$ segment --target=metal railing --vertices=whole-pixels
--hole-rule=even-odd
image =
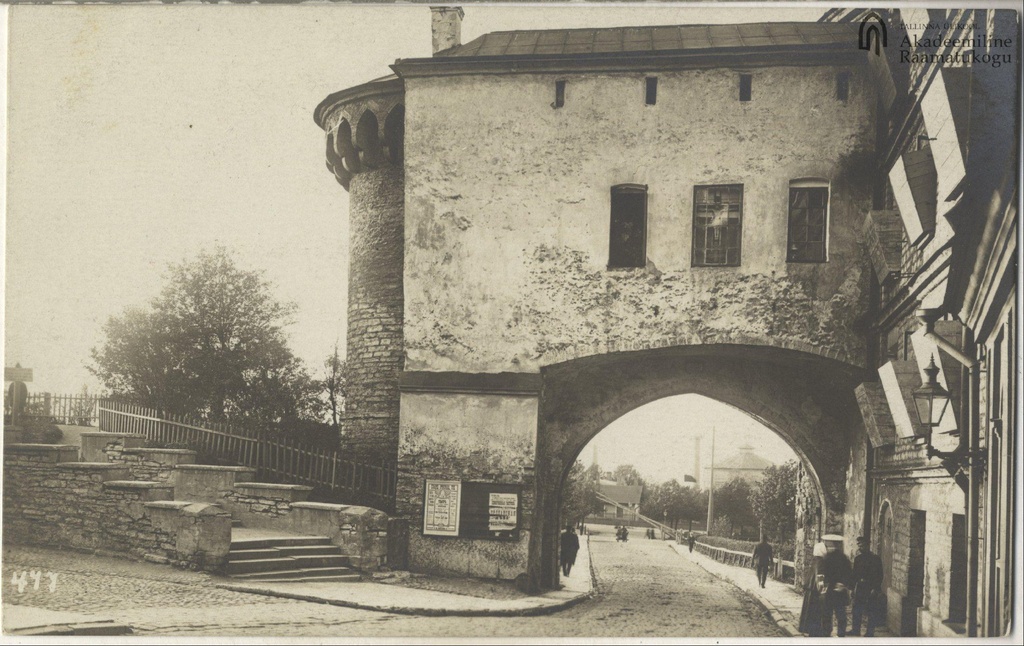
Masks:
[[[697,541],[694,548],[700,553],[719,562],[729,565],[751,569],[753,568],[753,554],[711,545]],[[795,574],[795,562],[774,558],[771,573],[772,578],[782,581],[793,582]]]
[[[150,442],[196,450],[199,455],[256,469],[258,479],[314,486],[313,498],[319,498],[323,501],[366,505],[392,513],[396,491],[397,471],[393,465],[372,465],[344,457],[339,449],[323,447],[294,437],[265,431],[254,431],[226,424],[198,422],[174,415],[160,415],[157,411],[140,406],[103,399],[99,406],[99,427],[103,431],[144,435]]]
[[[602,502],[613,505],[626,511],[635,519],[639,519],[656,529],[660,529],[663,533],[663,535],[675,539],[677,530],[676,530],[665,524],[655,520],[642,514],[637,510],[628,507],[611,499],[599,491],[596,497]]]

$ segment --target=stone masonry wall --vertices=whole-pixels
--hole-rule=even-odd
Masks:
[[[220,567],[225,559],[230,538],[230,518],[219,510],[191,510],[188,515],[189,532],[199,536],[217,536],[223,544],[199,554],[182,550],[180,530],[185,521],[180,514],[155,516],[147,504],[173,499],[173,488],[165,483],[128,480],[128,468],[122,464],[77,462],[78,454],[76,448],[48,445],[7,445],[4,450],[4,477],[3,490],[4,510],[3,541],[58,547],[103,551],[108,553],[138,557],[151,556],[212,569]],[[201,514],[208,517],[198,521],[190,517]]]
[[[350,254],[347,346],[348,385],[344,423],[344,440],[357,458],[395,461],[398,441],[399,405],[398,377],[403,365],[403,227],[404,201],[403,168],[388,167],[355,175],[350,186]]]

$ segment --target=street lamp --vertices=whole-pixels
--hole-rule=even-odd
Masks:
[[[928,366],[924,370],[927,380],[922,386],[914,391],[913,395],[921,424],[930,432],[940,424],[949,403],[950,394],[937,380],[939,369],[935,364],[933,355]]]

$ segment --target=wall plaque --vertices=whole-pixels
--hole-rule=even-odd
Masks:
[[[425,482],[423,535],[440,536],[458,536],[460,527],[461,499],[461,492],[462,486],[460,481],[425,480]]]

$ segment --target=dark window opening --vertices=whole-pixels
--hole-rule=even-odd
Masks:
[[[609,268],[634,268],[646,266],[646,228],[647,206],[647,187],[636,185],[613,186],[611,193],[611,218],[610,233]]]
[[[740,101],[746,102],[751,100],[752,80],[752,75],[748,74],[740,74]]]
[[[837,76],[836,94],[837,99],[844,102],[848,100],[849,92],[849,88],[850,72],[840,72]]]
[[[694,217],[692,266],[738,266],[740,262],[742,214],[742,185],[720,185],[716,186],[699,186],[694,188]]]
[[[806,263],[821,263],[827,261],[827,217],[828,187],[791,187],[790,194],[788,242],[787,262]]]
[[[967,575],[968,549],[965,516],[961,514],[952,514],[951,547],[949,577],[949,621],[955,623],[962,623],[966,621],[967,593]]]
[[[554,107],[559,108],[563,107],[565,102],[565,93],[566,81],[560,80],[555,82],[555,100]]]
[[[646,80],[646,105],[655,105],[657,98],[657,91],[658,81],[657,77],[648,77]]]

